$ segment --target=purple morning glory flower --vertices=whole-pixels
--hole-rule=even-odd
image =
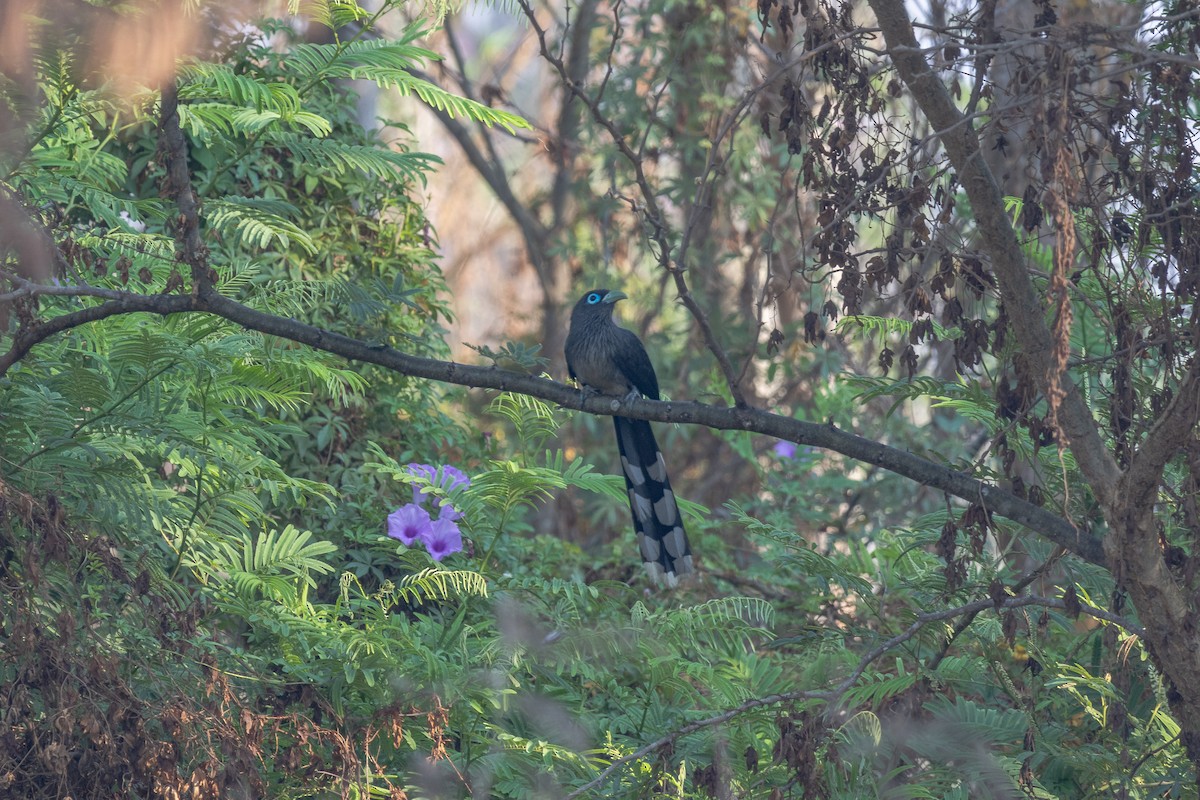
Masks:
[[[778,441],[773,448],[773,452],[779,457],[785,459],[791,459],[796,458],[797,448],[794,443],[787,441]]]
[[[432,483],[436,474],[436,469],[432,465],[411,463],[407,465],[407,470],[410,475],[417,477],[424,478]],[[412,485],[413,503],[419,505],[424,499],[423,487],[419,485]]]
[[[463,472],[454,467],[447,465],[440,467],[441,477],[440,485],[447,491],[452,491],[456,489],[469,487],[471,482],[469,477]]]
[[[471,482],[469,476],[457,468],[447,465],[436,467],[426,464],[409,463],[406,468],[409,475],[423,479],[446,492],[469,487]],[[435,497],[433,501],[433,509],[440,509],[439,517],[454,520],[461,518],[461,514],[456,510],[449,507],[445,498]],[[412,485],[413,504],[421,505],[428,497],[423,486]]]
[[[468,487],[471,482],[469,476],[457,468],[447,465],[436,467],[426,464],[409,463],[406,468],[409,474],[423,479],[447,492],[462,488]],[[414,485],[413,489],[414,503],[420,503],[424,496],[422,487]]]
[[[399,540],[407,546],[412,546],[417,542],[426,540],[431,530],[432,522],[429,513],[417,503],[405,505],[388,516],[387,521],[387,531],[388,535]]]
[[[459,527],[453,520],[442,518],[432,522],[430,529],[424,540],[428,552],[435,561],[441,561],[446,555],[463,550],[463,542]]]
[[[462,534],[457,523],[463,515],[444,498],[425,493],[428,487],[422,485],[412,485],[413,501],[388,516],[388,534],[399,539],[409,547],[420,541],[435,560],[439,561],[447,555],[463,550]],[[438,467],[426,464],[411,463],[406,466],[407,474],[444,492],[449,492],[470,486],[471,480],[467,474],[449,464]]]

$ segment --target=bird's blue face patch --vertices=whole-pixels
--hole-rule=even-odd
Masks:
[[[587,295],[586,302],[591,305],[601,303],[602,297],[598,292],[593,292]]]

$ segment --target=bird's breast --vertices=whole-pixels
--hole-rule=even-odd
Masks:
[[[575,371],[578,380],[585,385],[604,394],[623,396],[628,393],[632,386],[611,360],[585,362],[586,366],[582,367],[576,366]]]
[[[579,382],[601,393],[622,396],[626,395],[633,387],[614,359],[617,349],[607,331],[578,331],[573,327],[565,347],[568,364]]]

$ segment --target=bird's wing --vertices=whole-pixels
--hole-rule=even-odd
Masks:
[[[655,400],[660,399],[659,387],[654,368],[645,348],[635,334],[621,327],[617,345],[613,354],[614,363],[627,380],[645,397]]]

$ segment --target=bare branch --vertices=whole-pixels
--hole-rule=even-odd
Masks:
[[[520,393],[590,413],[622,416],[671,423],[700,425],[720,430],[743,430],[837,452],[986,507],[1094,564],[1105,564],[1101,541],[1089,532],[1078,530],[1070,522],[1003,489],[908,452],[839,429],[830,424],[809,423],[751,408],[723,407],[692,402],[662,402],[640,399],[625,401],[603,396],[585,396],[572,387],[539,377],[494,368],[460,364],[410,355],[389,347],[373,345],[291,319],[257,311],[207,288],[192,296],[123,294],[100,305],[52,318],[20,332],[9,352],[0,358],[0,377],[37,343],[60,331],[121,313],[144,312],[156,313],[209,312],[252,330],[294,341],[350,359],[375,364],[406,375],[464,386]]]
[[[641,195],[640,213],[651,225],[651,237],[657,246],[659,263],[673,278],[681,301],[686,306],[700,328],[704,341],[716,360],[738,407],[746,406],[744,395],[738,383],[737,371],[716,336],[708,317],[690,292],[683,270],[684,266],[672,258],[672,236],[664,215],[658,203],[657,195],[644,171],[642,159],[632,148],[616,124],[603,113],[598,100],[589,95],[571,73],[561,57],[551,52],[545,28],[540,24],[528,0],[517,0],[537,36],[541,55],[555,70],[566,88],[588,108],[593,118],[606,132],[614,144],[633,169],[635,182]]]
[[[546,229],[517,197],[500,163],[486,155],[473,138],[468,128],[445,111],[431,106],[431,110],[458,144],[472,166],[489,187],[521,231],[530,261],[543,285],[548,284],[544,253],[547,236]],[[432,81],[431,76],[415,68],[409,71],[416,77]]]
[[[1200,420],[1200,364],[1193,362],[1178,387],[1176,394],[1155,423],[1135,453],[1121,483],[1124,500],[1133,508],[1149,508],[1153,506],[1164,468],[1169,460],[1175,455]]]
[[[177,206],[179,213],[176,223],[175,236],[180,246],[179,259],[190,267],[194,294],[212,285],[215,277],[207,262],[208,251],[201,239],[199,227],[199,205],[192,185],[188,159],[187,143],[180,127],[177,90],[173,81],[162,90],[160,121],[160,149],[163,154],[167,173],[166,194]]]

